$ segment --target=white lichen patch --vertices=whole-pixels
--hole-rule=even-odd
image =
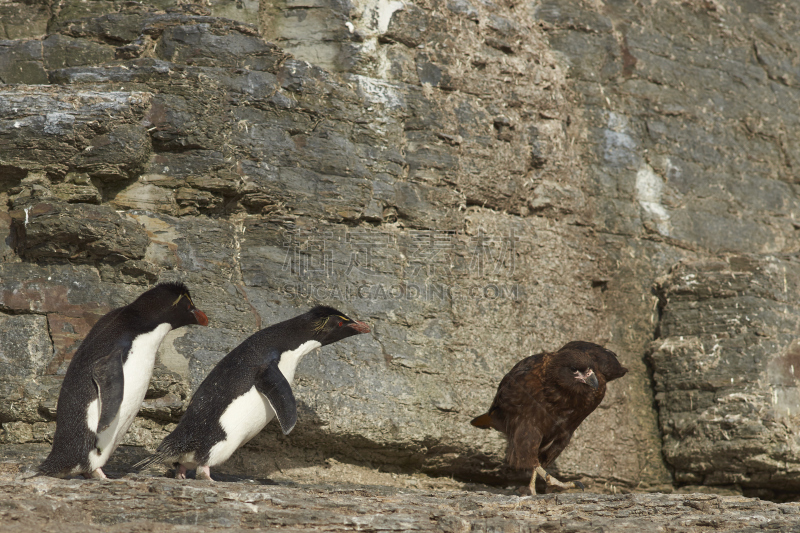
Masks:
[[[355,25],[358,30],[367,35],[379,35],[387,32],[392,17],[394,13],[404,8],[404,3],[396,0],[357,0],[355,3],[355,10],[361,14]]]
[[[391,108],[401,108],[405,106],[404,102],[399,93],[393,84],[374,78],[358,75],[352,75],[353,79],[358,82],[358,89],[359,93],[368,103],[382,105]]]
[[[671,227],[669,213],[663,205],[661,201],[664,184],[664,180],[657,174],[653,170],[648,164],[643,163],[638,170],[636,176],[635,189],[636,199],[641,207],[655,223],[658,231],[661,235],[669,236]]]

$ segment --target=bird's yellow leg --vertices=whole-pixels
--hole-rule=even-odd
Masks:
[[[536,492],[535,483],[537,475],[537,470],[534,470],[532,474],[531,479],[529,485],[530,494],[534,497],[537,493]]]

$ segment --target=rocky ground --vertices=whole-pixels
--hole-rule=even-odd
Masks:
[[[419,474],[397,474],[329,460],[323,464],[280,470],[268,478],[213,473],[215,481],[177,480],[159,473],[125,474],[125,463],[142,450],[124,446],[111,463],[110,480],[58,479],[34,475],[33,467],[47,451],[45,446],[5,446],[0,451],[5,459],[0,465],[0,522],[3,531],[24,532],[56,531],[60,532],[199,531],[277,528],[294,531],[434,531],[446,532],[585,531],[621,531],[662,532],[794,530],[800,527],[800,503],[775,503],[739,495],[700,493],[640,493],[600,494],[590,491],[520,496],[513,485],[503,488]]]
[[[61,480],[43,477],[0,481],[0,512],[4,531],[24,532],[57,531],[61,532],[194,531],[276,528],[295,531],[429,531],[457,532],[476,531],[622,531],[655,532],[790,530],[800,527],[800,503],[779,504],[743,497],[706,494],[633,494],[603,495],[592,493],[549,494],[530,497],[492,493],[478,489],[424,489],[344,483],[312,484],[246,479],[230,482],[203,482],[130,474],[122,478],[105,481]]]

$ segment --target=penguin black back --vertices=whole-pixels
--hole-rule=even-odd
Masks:
[[[160,284],[142,294],[131,304],[113,310],[102,317],[92,328],[79,347],[69,365],[62,384],[57,407],[57,421],[52,451],[38,469],[43,474],[57,476],[91,473],[98,477],[104,477],[101,468],[118,444],[138,410],[152,372],[152,362],[162,339],[169,330],[191,324],[208,325],[208,317],[195,307],[185,284],[172,282]],[[128,359],[141,357],[143,362]],[[105,439],[99,437],[106,430]]]

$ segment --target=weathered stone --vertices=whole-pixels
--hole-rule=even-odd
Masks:
[[[447,8],[455,13],[461,14],[472,20],[478,20],[478,12],[473,5],[469,2],[465,0],[449,0],[447,3]]]
[[[100,177],[105,177],[104,169],[108,167],[111,176],[136,171],[146,153],[146,147],[137,127],[118,124],[123,116],[132,117],[124,122],[134,121],[149,102],[149,95],[139,93],[113,92],[74,91],[67,89],[40,88],[15,92],[3,86],[0,101],[0,165],[24,176],[30,171],[39,171],[62,177],[74,168],[73,159],[97,172]],[[109,158],[107,166],[85,152],[95,149]],[[119,131],[121,136],[107,135],[108,131]],[[24,116],[20,115],[21,108],[26,110]]]
[[[800,347],[795,339],[800,323],[800,307],[796,304],[800,282],[800,265],[793,262],[742,256],[731,256],[724,259],[680,263],[657,285],[662,311],[659,340],[654,341],[651,355],[666,459],[676,470],[676,479],[711,485],[736,485],[785,491],[800,488],[800,443],[792,429],[800,415],[800,394],[794,374],[796,366],[800,372]]]
[[[10,315],[0,314],[0,374],[4,380],[14,379],[23,382],[36,376],[43,374],[52,356],[52,346],[48,338],[48,329],[45,317],[33,315]]]
[[[95,43],[56,34],[48,37],[41,42],[41,47],[44,65],[48,70],[86,65],[96,65],[111,61],[115,58],[115,48],[112,46]]]
[[[117,193],[110,204],[119,209],[140,209],[168,214],[177,214],[177,207],[174,196],[174,191],[166,186],[158,186],[166,182],[172,184],[172,179],[161,180],[162,176],[147,174],[143,174],[140,179]]]
[[[419,531],[423,532],[564,530],[586,532],[601,530],[651,533],[666,531],[688,533],[712,527],[716,531],[793,530],[800,523],[797,504],[764,502],[743,497],[702,494],[636,494],[614,495],[578,494],[544,495],[525,501],[514,495],[452,489],[422,490],[412,487],[369,487],[346,482],[295,486],[263,480],[247,479],[236,482],[205,483],[192,480],[183,481],[134,475],[101,483],[43,478],[21,481],[9,480],[19,476],[19,462],[30,457],[7,445],[15,460],[6,463],[0,493],[6,519],[13,530],[25,533],[40,531],[44,526],[66,531],[97,531],[149,527],[164,531],[205,531],[283,528],[306,531],[365,529],[383,531]],[[415,477],[406,481],[419,483]]]
[[[12,261],[15,257],[12,245],[13,240],[11,235],[12,219],[8,213],[0,211],[0,262],[7,262]]]
[[[254,70],[273,71],[286,57],[278,48],[258,38],[254,29],[247,28],[243,25],[232,25],[227,27],[218,19],[211,19],[208,23],[200,22],[195,24],[174,26],[166,29],[156,48],[156,52],[159,58],[174,62],[200,66],[221,66],[245,68]]]
[[[94,137],[89,144],[83,151],[71,159],[70,164],[80,172],[85,172],[90,176],[105,182],[123,180],[136,177],[140,174],[149,158],[151,149],[150,140],[143,126],[130,124],[114,127],[107,133]]]
[[[148,11],[153,8],[143,4],[141,12],[125,13],[109,13],[105,11],[105,6],[97,6],[93,9],[80,2],[70,1],[60,13],[56,22],[62,32],[73,37],[83,38],[87,37],[102,41],[116,43],[128,43],[135,40],[141,35]],[[100,17],[96,15],[103,13]]]
[[[0,40],[5,39],[19,40],[43,38],[46,34],[48,23],[52,15],[52,6],[48,1],[34,2],[17,2],[10,1],[0,4]]]
[[[40,41],[0,41],[0,83],[13,84],[48,84],[47,74],[42,63],[42,49]]]
[[[92,203],[99,204],[102,200],[102,196],[99,190],[92,182],[88,174],[82,173],[68,173],[63,182],[54,184],[50,188],[56,198],[71,203]]]
[[[141,259],[145,254],[149,241],[142,226],[130,220],[126,220],[109,207],[79,204],[38,203],[12,214],[15,220],[17,252],[23,257],[31,261],[66,259],[78,262],[109,262],[113,263],[129,259]]]

